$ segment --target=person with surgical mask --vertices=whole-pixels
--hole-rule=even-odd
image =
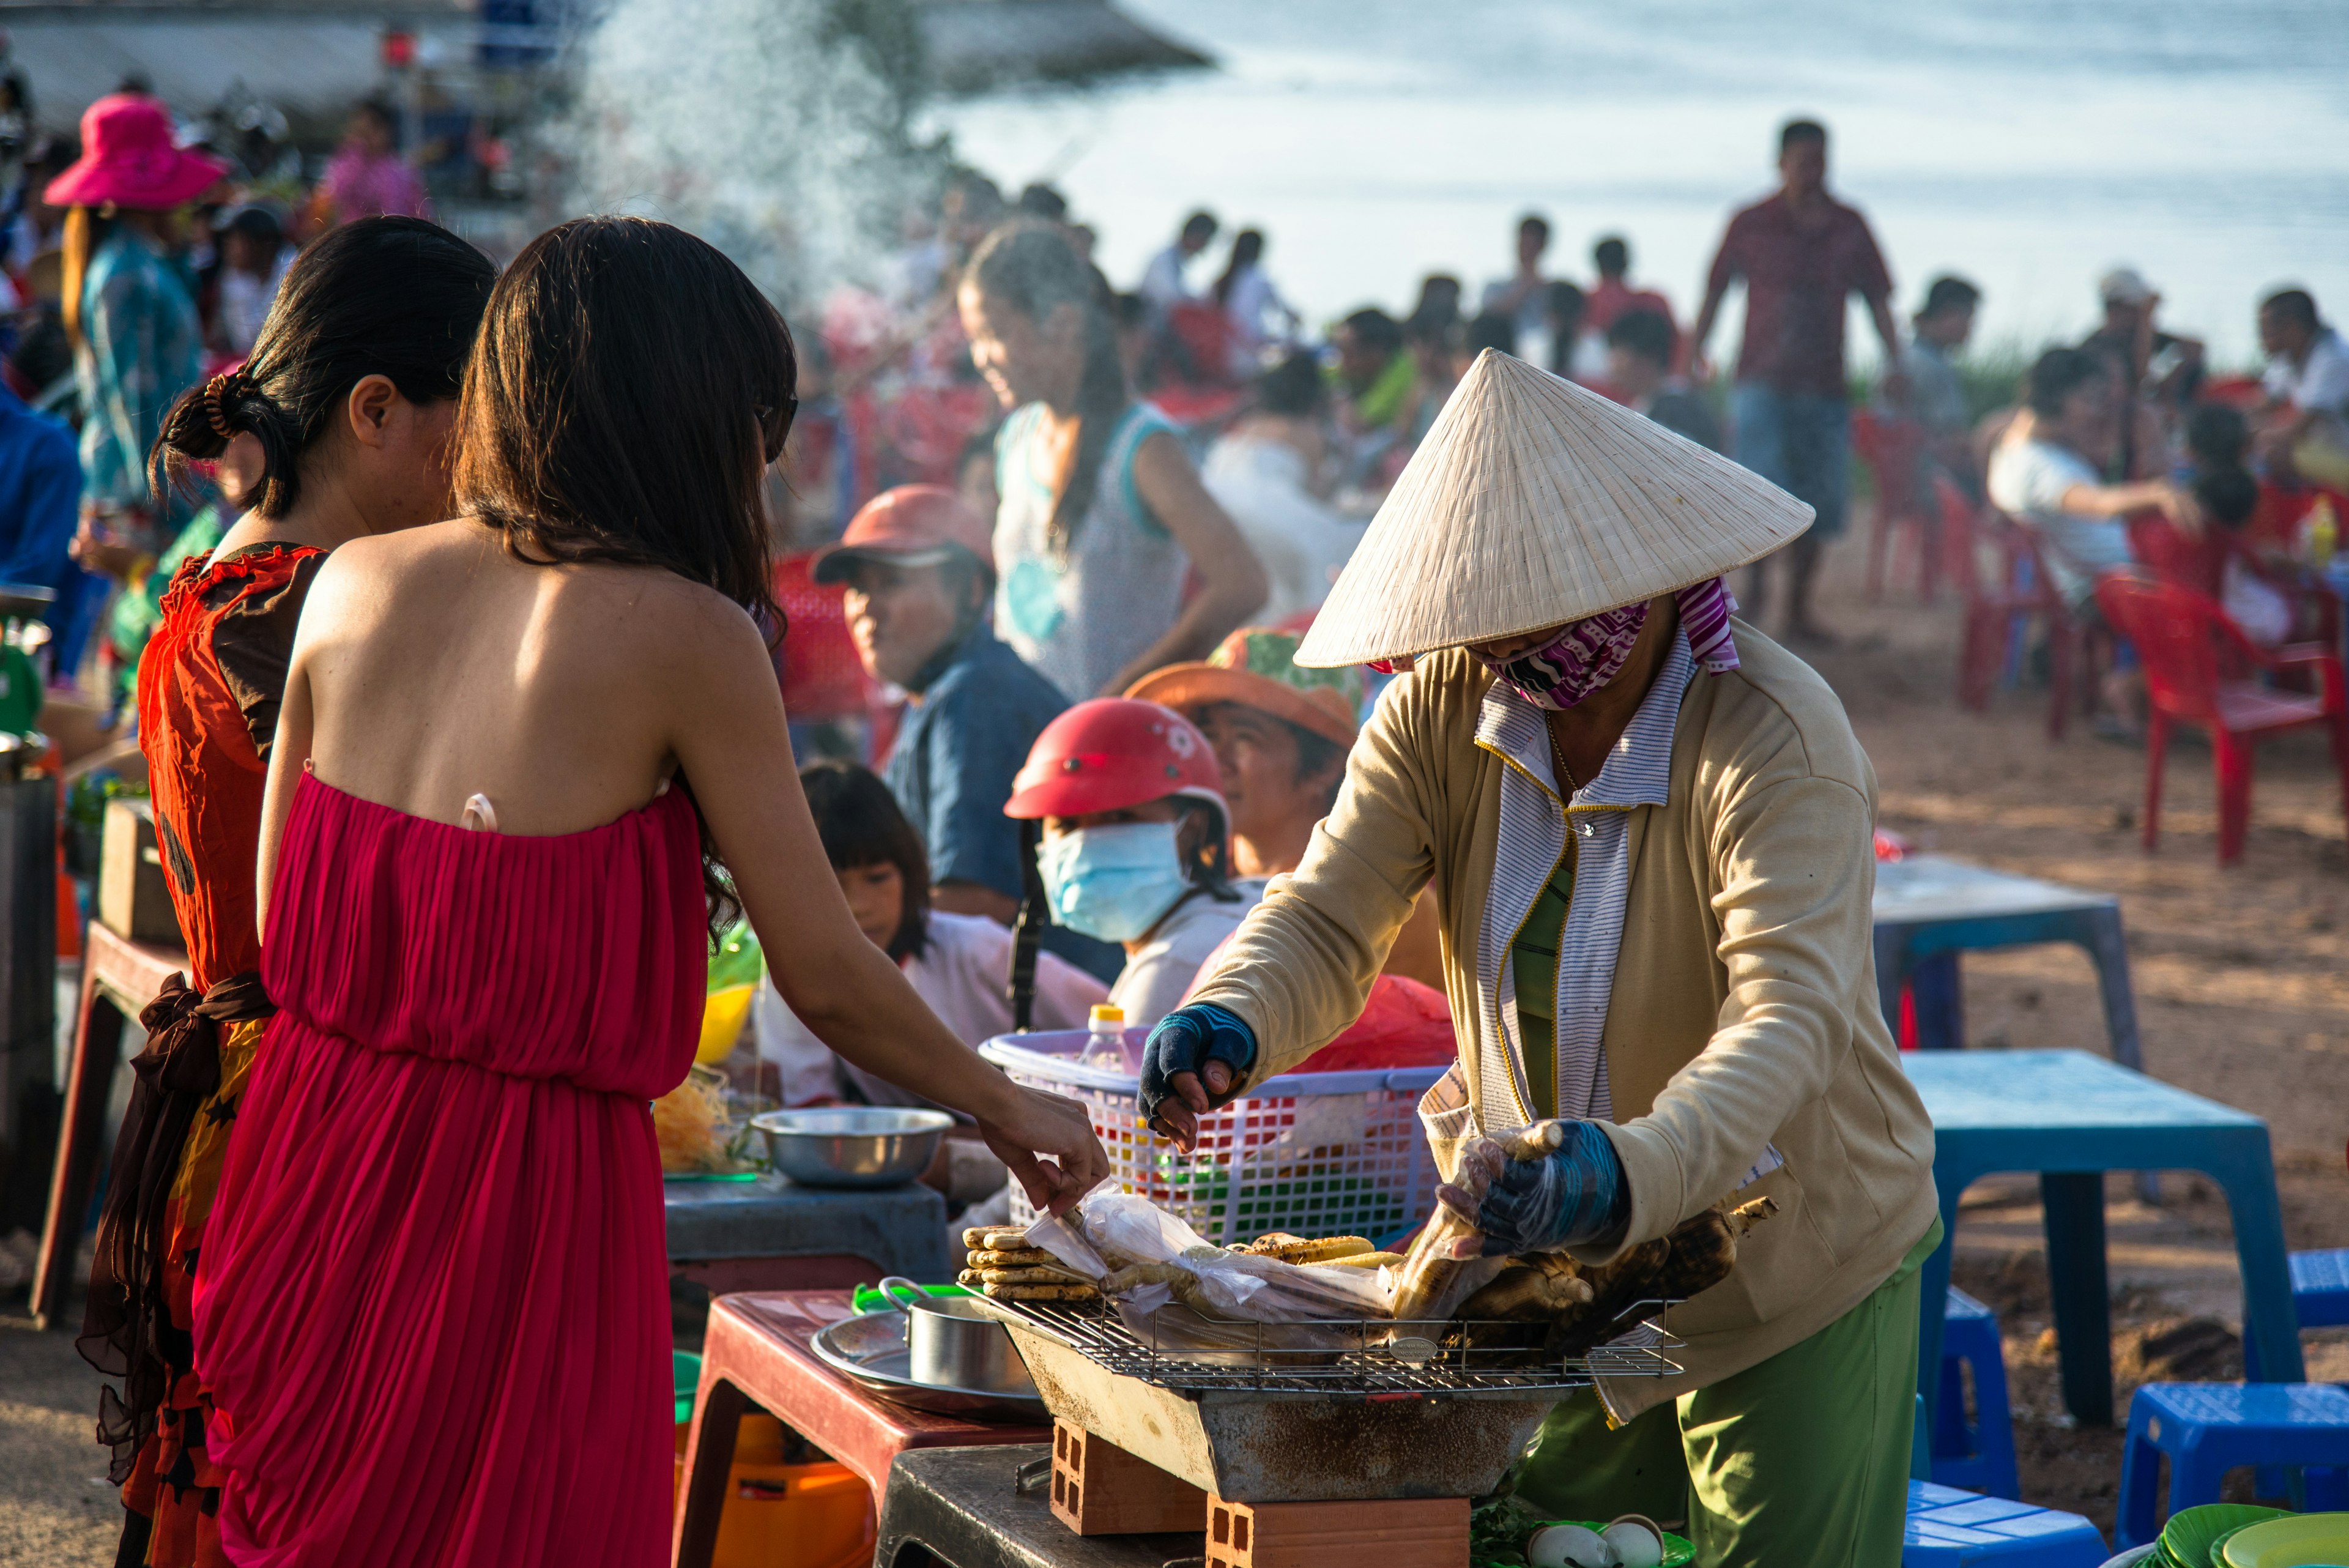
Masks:
[[[1204,961],[1236,929],[1262,895],[1264,882],[1230,878],[1229,815],[1215,752],[1201,732],[1180,714],[1154,702],[1107,697],[1076,704],[1044,727],[1016,778],[1005,815],[1040,824],[1036,861],[1052,923],[1122,947],[1128,957],[1108,996],[1133,1027],[1153,1025],[1182,1002]]]
[[[1294,657],[1301,667],[1407,666],[1364,725],[1334,805],[1303,852],[1144,1047],[1141,1115],[1186,1149],[1205,1113],[1297,1064],[1350,1023],[1419,895],[1435,889],[1459,1062],[1421,1103],[1444,1208],[1466,1230],[1452,1257],[1561,1253],[1599,1268],[1729,1199],[1773,1199],[1776,1213],[1743,1240],[1730,1277],[1664,1314],[1678,1374],[1610,1378],[1555,1406],[1514,1478],[1515,1496],[1543,1518],[1686,1517],[1700,1563],[1794,1563],[1867,1568],[1898,1560],[1903,1537],[1926,1264],[1940,1241],[1931,1127],[1879,1008],[1872,950],[1874,774],[1838,700],[1816,672],[1732,614],[1723,577],[1803,534],[1812,509],[1756,475],[1615,403],[1491,350],[1473,366],[1392,491]]]

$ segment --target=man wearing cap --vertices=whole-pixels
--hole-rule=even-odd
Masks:
[[[1775,1199],[1777,1212],[1745,1239],[1730,1278],[1670,1313],[1679,1376],[1609,1378],[1551,1412],[1516,1488],[1545,1517],[1686,1516],[1702,1563],[1886,1564],[1900,1552],[1916,1376],[1920,1269],[1940,1237],[1930,1125],[1878,1007],[1871,950],[1875,777],[1834,694],[1812,670],[1730,615],[1721,576],[1800,535],[1811,510],[1763,480],[1598,396],[1491,351],[1480,357],[1385,503],[1298,653],[1308,665],[1416,662],[1367,721],[1334,807],[1293,874],[1276,882],[1185,1005],[1154,1031],[1143,1061],[1143,1110],[1164,1133],[1187,1142],[1201,1112],[1299,1061],[1349,1023],[1422,888],[1437,889],[1460,1064],[1421,1106],[1447,1181],[1440,1195],[1487,1256],[1566,1251],[1588,1267],[1664,1235],[1726,1197]],[[1494,1140],[1515,1128],[1557,1120],[1557,1152],[1521,1163]]]
[[[1019,828],[1001,815],[1015,775],[1039,732],[1068,705],[1057,689],[999,641],[984,622],[995,581],[988,524],[955,493],[941,486],[908,485],[884,492],[857,513],[839,541],[820,552],[812,572],[816,582],[846,584],[845,614],[861,661],[871,677],[907,691],[906,712],[883,776],[928,849],[934,908],[955,914],[982,914],[1009,925],[1023,889]],[[1114,949],[1061,930],[1047,938],[1053,950],[1107,980],[1123,960]]]
[[[1155,671],[1131,688],[1126,696],[1170,706],[1192,721],[1207,739],[1217,761],[1231,819],[1233,864],[1239,877],[1268,877],[1294,871],[1304,857],[1314,828],[1332,807],[1357,732],[1366,684],[1358,668],[1314,669],[1296,664],[1299,633],[1257,626],[1235,631],[1204,661],[1177,663]],[[1441,988],[1440,934],[1432,898],[1423,898],[1385,962],[1384,971]]]
[[[2118,373],[2122,393],[2116,411],[2114,452],[2107,477],[2122,481],[2158,475],[2166,466],[2165,445],[2158,416],[2161,409],[2179,410],[2191,401],[2203,379],[2206,351],[2202,342],[2158,329],[2154,323],[2162,297],[2137,269],[2121,265],[2106,273],[2097,283],[2103,317],[2100,326],[2082,340],[2078,348],[2106,358]]]

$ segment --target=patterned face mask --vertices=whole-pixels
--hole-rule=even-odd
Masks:
[[[1547,644],[1503,661],[1476,652],[1480,664],[1528,701],[1545,710],[1562,711],[1573,708],[1614,679],[1623,667],[1645,624],[1650,608],[1647,600],[1568,623]]]

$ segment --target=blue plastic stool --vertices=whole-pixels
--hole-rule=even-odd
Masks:
[[[1901,1568],[1970,1568],[1976,1564],[1994,1564],[1998,1568],[2098,1568],[2107,1560],[2106,1545],[2095,1527],[2082,1516],[2006,1500],[1988,1498],[1928,1482],[1910,1482]]]
[[[2306,1467],[2307,1509],[2320,1511],[2349,1504],[2349,1471],[2318,1468],[2349,1466],[2349,1390],[2325,1384],[2213,1384],[2166,1383],[2140,1386],[2129,1409],[2116,1521],[2116,1544],[2125,1548],[2156,1540],[2155,1499],[2159,1457],[2170,1459],[2169,1511],[2220,1501],[2221,1480],[2230,1469],[2243,1466]]]
[[[2349,1324],[2349,1248],[2292,1252],[2286,1260],[2298,1326],[2303,1328]],[[2246,1335],[2244,1350],[2247,1376],[2258,1381],[2260,1362],[2254,1342]]]
[[[1992,1310],[1953,1286],[1949,1289],[1943,1336],[1940,1388],[1931,1439],[1932,1480],[1940,1484],[2012,1500],[2019,1498],[2019,1478],[2002,1345],[1995,1316]],[[1972,1367],[1977,1418],[1967,1422],[1960,1363]]]

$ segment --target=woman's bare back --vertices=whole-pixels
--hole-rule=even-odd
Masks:
[[[322,570],[305,613],[288,687],[288,728],[309,723],[308,755],[321,779],[347,793],[425,818],[456,824],[476,793],[493,803],[498,831],[533,836],[583,832],[646,805],[675,768],[679,687],[706,659],[709,636],[748,618],[716,592],[655,567],[532,565],[512,558],[495,529],[466,518],[350,543]]]

